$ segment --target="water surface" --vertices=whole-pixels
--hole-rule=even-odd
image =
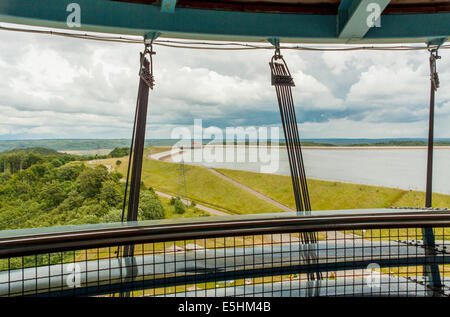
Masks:
[[[425,191],[426,175],[426,165],[427,153],[426,149],[384,149],[304,149],[303,153],[307,177],[319,179],[364,184]],[[434,150],[433,191],[439,193],[450,194],[450,148]],[[194,163],[209,167],[234,169],[257,172],[261,172],[261,165],[268,165],[258,162],[250,162],[244,162],[202,162]],[[286,150],[279,149],[278,167],[274,174],[289,175],[289,169],[288,158]],[[203,150],[195,149],[186,151],[188,155]]]

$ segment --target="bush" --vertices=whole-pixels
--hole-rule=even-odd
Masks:
[[[170,205],[174,205],[176,200],[173,196],[170,200]]]
[[[109,207],[106,203],[102,201],[92,200],[85,200],[84,204],[78,209],[77,215],[78,217],[89,216],[93,216],[97,217],[97,219],[102,217],[106,215],[109,211]]]
[[[82,206],[84,199],[76,190],[69,192],[69,193],[66,199],[59,205],[59,209],[60,209],[64,211],[69,211],[73,212],[73,210],[78,208]]]
[[[150,192],[148,191],[141,191],[140,196],[140,201],[139,205],[138,216],[139,220],[149,220],[160,219],[164,218],[164,209],[158,197]]]
[[[106,223],[121,222],[122,220],[122,210],[114,208],[115,209],[111,209],[107,214],[103,216],[100,220],[102,223]]]
[[[78,177],[80,185],[80,192],[86,197],[93,197],[99,194],[102,187],[102,182],[108,178],[108,173],[107,169],[103,166],[98,166],[93,169],[87,169],[81,173],[79,177]]]
[[[47,208],[54,208],[63,202],[66,198],[66,193],[64,193],[62,186],[58,183],[49,183],[51,184],[44,185],[39,195],[40,200],[45,202]]]
[[[117,182],[118,182],[123,178],[123,174],[122,174],[118,172],[113,172],[109,174],[109,178],[114,181]]]
[[[114,207],[121,203],[123,198],[120,189],[119,185],[116,182],[112,181],[105,181],[102,186],[99,198],[101,201],[105,201],[108,205]]]
[[[176,214],[184,214],[186,210],[186,208],[182,201],[178,198],[175,201],[174,206],[174,210]]]
[[[95,215],[89,214],[87,215],[83,215],[82,217],[69,221],[69,225],[78,225],[91,224],[95,224],[99,223],[99,219]]]
[[[125,148],[116,148],[111,151],[108,155],[108,156],[113,158],[116,157],[123,157],[129,155],[129,148],[127,147],[123,147]]]
[[[56,176],[57,174],[57,180],[62,181],[72,181],[76,179],[79,175],[81,171],[84,167],[80,165],[76,166],[77,165],[66,165],[68,166],[63,166],[57,169]]]

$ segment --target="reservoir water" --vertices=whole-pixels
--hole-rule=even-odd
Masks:
[[[306,175],[310,178],[355,183],[424,191],[426,180],[426,166],[427,152],[425,148],[390,149],[386,148],[350,149],[316,149],[304,148],[303,153]],[[436,148],[434,152],[433,192],[450,194],[450,148]],[[247,152],[245,162],[222,162],[203,160],[192,163],[185,160],[189,164],[198,164],[209,167],[233,169],[257,172],[262,172],[261,167],[269,163],[249,162]],[[276,174],[289,175],[289,169],[288,158],[286,150],[280,148],[276,164],[278,167],[272,172]],[[192,150],[185,150],[184,157],[192,157],[205,149],[194,149]]]

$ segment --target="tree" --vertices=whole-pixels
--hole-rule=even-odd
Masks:
[[[107,181],[105,181],[102,186],[99,198],[101,201],[105,201],[108,205],[113,207],[118,205],[122,200],[122,195],[119,188],[118,184],[111,180]]]
[[[147,220],[160,219],[164,218],[164,209],[158,197],[150,192],[148,191],[141,191],[140,196],[139,210],[138,211],[139,220]]]
[[[104,216],[109,212],[110,208],[105,202],[92,200],[88,200],[78,209],[77,216],[92,215],[97,216],[95,217],[100,218]]]
[[[64,163],[63,161],[57,158],[55,158],[51,160],[50,163],[55,167],[59,167],[63,165]]]
[[[11,175],[6,173],[2,174],[0,176],[0,183],[4,183],[10,180],[11,179]]]
[[[23,168],[25,169],[35,164],[43,162],[43,159],[41,155],[40,154],[36,154],[31,152],[32,153],[28,153],[28,154],[25,158],[23,164]]]
[[[72,165],[67,165],[61,167],[57,169],[57,173],[56,175],[58,180],[61,181],[72,181],[76,179],[79,175],[80,173],[83,168],[83,166],[79,165],[78,166]]]
[[[88,197],[93,197],[99,194],[101,190],[103,181],[105,181],[108,177],[108,172],[105,166],[98,166],[93,169],[87,169],[81,173],[78,178],[79,182],[80,193],[82,193],[85,197],[90,198]]]
[[[80,194],[75,190],[74,190],[69,193],[67,198],[60,204],[59,209],[67,211],[72,211],[82,206],[84,199],[81,194]]]
[[[93,215],[83,215],[82,217],[73,219],[68,223],[71,225],[77,225],[90,224],[94,224],[99,223],[99,219],[97,216]]]
[[[42,153],[36,154],[22,150],[11,153],[0,154],[0,170],[6,166],[6,173],[0,173],[0,222],[5,221],[5,225],[0,225],[0,229],[5,229],[59,225],[96,223],[103,221],[121,221],[121,211],[117,208],[123,200],[123,187],[119,180],[124,176],[118,173],[109,173],[103,165],[96,168],[87,167],[81,164],[60,165],[76,159],[81,161],[86,159],[82,157],[55,153]],[[156,211],[156,216],[151,217],[160,217]]]
[[[118,157],[123,157],[129,155],[129,148],[127,147],[122,148],[118,148],[116,147],[110,152],[108,156],[113,158]]]
[[[43,178],[47,173],[48,175],[49,171],[52,167],[51,165],[44,163],[42,164],[37,164],[30,167],[30,171],[38,178]]]
[[[184,214],[186,210],[186,208],[182,201],[181,202],[180,198],[177,198],[174,203],[174,209],[175,213],[180,214]]]
[[[64,201],[66,197],[66,192],[65,194],[62,188],[62,187],[59,183],[52,183],[45,185],[42,189],[40,195],[40,199],[44,201],[45,201],[46,204],[48,208],[53,208],[57,206]]]
[[[122,210],[115,208],[111,209],[110,208],[109,212],[100,219],[101,222],[104,223],[121,222],[122,220]]]

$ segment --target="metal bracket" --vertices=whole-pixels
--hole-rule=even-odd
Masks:
[[[443,38],[436,38],[428,41],[427,44],[428,47],[433,46],[437,46],[436,49],[439,49],[441,45],[445,43],[447,39],[446,37],[441,37]]]
[[[268,41],[270,43],[275,47],[275,55],[280,56],[281,56],[280,53],[280,42],[279,38],[275,38],[276,37],[272,38],[269,38]]]
[[[152,32],[145,35],[144,37],[145,49],[143,53],[141,53],[141,58],[139,74],[140,78],[145,82],[150,89],[153,89],[154,85],[153,67],[152,56],[156,54],[153,50],[153,43],[157,37],[161,34],[158,32]],[[147,55],[149,55],[149,61],[150,66],[148,70],[144,65],[144,61]]]
[[[280,47],[280,42],[279,38],[277,38],[273,37],[275,38],[269,38],[268,41],[270,43],[276,48],[274,49],[278,49],[279,51]]]
[[[175,12],[175,8],[177,3],[177,0],[162,0],[161,3],[161,12],[168,13],[173,13]]]
[[[160,32],[149,32],[151,33],[146,33],[144,36],[144,43],[147,45],[152,45],[153,43],[161,34]]]
[[[268,40],[275,48],[275,53],[271,60],[269,64],[271,69],[271,82],[272,86],[295,86],[293,79],[290,73],[287,65],[282,56],[280,52],[280,43],[279,38],[269,38]],[[278,59],[282,61],[282,63],[277,63]]]
[[[436,60],[441,59],[441,56],[438,55],[438,50],[437,48],[435,49],[428,50],[430,51],[430,77],[432,84],[432,89],[434,89],[436,91],[439,86],[439,79],[436,66]]]

